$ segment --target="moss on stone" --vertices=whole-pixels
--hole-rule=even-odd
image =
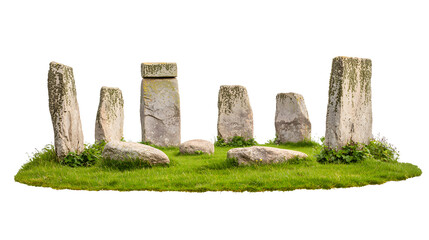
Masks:
[[[243,86],[237,85],[222,85],[220,88],[219,92],[218,105],[219,110],[223,113],[229,114],[232,113],[233,106],[238,103],[240,103],[240,99],[243,99],[246,95],[247,97],[247,91]]]

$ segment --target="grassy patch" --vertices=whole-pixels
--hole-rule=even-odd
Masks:
[[[169,191],[189,191],[193,192],[214,191],[285,191],[297,189],[324,189],[361,186],[372,184],[381,184],[388,181],[402,180],[421,175],[421,171],[417,166],[407,163],[379,161],[371,158],[357,163],[345,164],[321,164],[316,161],[315,154],[320,152],[321,146],[313,144],[264,144],[267,146],[301,151],[311,156],[304,160],[295,160],[283,163],[270,165],[259,164],[248,166],[237,166],[236,160],[226,160],[226,152],[233,147],[216,147],[214,155],[181,155],[178,148],[159,148],[169,156],[171,163],[167,166],[151,166],[143,162],[119,162],[103,159],[97,159],[96,163],[89,167],[70,167],[62,164],[55,160],[55,154],[51,145],[35,154],[32,159],[21,168],[15,177],[15,181],[34,186],[42,186],[60,189],[101,190],[117,190],[121,191],[140,190]]]

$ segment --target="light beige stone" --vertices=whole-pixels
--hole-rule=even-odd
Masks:
[[[55,62],[51,62],[48,77],[49,106],[54,133],[55,141],[55,150],[59,159],[63,159],[69,152],[81,153],[84,149],[84,141],[77,98],[73,69],[71,67]]]
[[[106,159],[116,160],[121,161],[133,161],[138,160],[147,162],[151,164],[168,164],[170,161],[167,155],[162,151],[147,145],[142,144],[138,143],[130,142],[113,141],[106,144],[102,153],[102,157]]]
[[[143,78],[172,78],[177,77],[177,67],[176,63],[142,63],[141,66],[141,73]]]
[[[343,57],[337,57],[333,59],[332,66],[329,91],[329,99],[327,111],[326,123],[325,144],[331,147],[341,147],[352,141],[367,144],[372,136],[372,111],[371,88],[372,63],[370,59]]]
[[[217,124],[218,136],[222,138],[227,142],[231,140],[235,136],[240,136],[246,139],[250,139],[253,138],[253,114],[246,88],[238,85],[222,85],[220,88],[218,98],[218,122]]]
[[[214,152],[214,144],[206,140],[196,139],[192,140],[190,140],[185,142],[180,145],[180,153],[185,154],[196,154],[200,153],[213,154]]]
[[[240,148],[236,148],[232,149],[227,152],[227,159],[232,159],[233,158],[237,160],[239,165],[248,165],[256,163],[270,164],[275,163],[284,162],[296,157],[305,158],[309,156],[302,152],[284,149],[280,149],[271,147],[253,146],[252,147]]]
[[[179,146],[181,142],[181,131],[180,127],[181,123],[180,112],[180,99],[177,78],[171,78],[159,79],[155,78],[145,78],[142,80],[141,95],[141,107],[140,111],[141,117],[142,137],[142,141],[151,143],[158,146]]]
[[[95,131],[95,140],[99,141],[103,140],[107,142],[114,141],[120,141],[123,136],[124,114],[124,107],[123,109],[124,102],[121,90],[118,88],[102,87],[100,91],[100,100],[97,114],[96,118]]]
[[[293,142],[297,142],[311,139],[311,125],[306,107],[303,96],[299,94],[295,93],[279,93],[276,97],[276,103],[275,126],[277,139],[280,143]]]

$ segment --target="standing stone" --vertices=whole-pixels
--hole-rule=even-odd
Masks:
[[[218,121],[217,125],[218,135],[227,142],[231,140],[235,136],[240,136],[246,139],[250,139],[253,138],[253,114],[246,88],[238,85],[222,85],[220,88],[218,98]]]
[[[142,141],[151,143],[158,146],[179,146],[181,142],[180,117],[180,100],[179,95],[178,82],[176,78],[177,74],[177,68],[176,63],[142,63],[141,67],[142,69],[141,102],[141,107],[140,111],[142,131]]]
[[[124,102],[121,90],[117,88],[102,87],[100,93],[100,100],[96,119],[95,130],[95,140],[99,141],[103,140],[107,142],[114,141],[120,141],[123,136],[124,112],[123,106]]]
[[[303,96],[299,94],[293,93],[279,93],[276,97],[276,108],[275,121],[276,137],[280,143],[293,142],[297,142],[311,139],[311,125],[306,107]]]
[[[84,141],[76,92],[74,76],[73,75],[73,69],[68,66],[51,61],[48,76],[49,107],[53,125],[55,140],[55,150],[59,159],[63,159],[70,152],[81,153],[84,149]]]
[[[372,134],[372,111],[371,88],[372,63],[370,59],[343,57],[337,57],[333,59],[330,82],[329,99],[327,110],[325,141],[326,145],[333,148],[345,146],[350,141],[368,144]]]

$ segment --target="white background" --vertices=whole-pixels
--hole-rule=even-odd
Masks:
[[[426,171],[428,167],[428,102],[429,59],[428,8],[423,1],[300,1],[296,4],[289,1],[160,1],[0,1],[0,50],[1,156],[0,239],[143,239],[283,239],[289,237],[295,239],[428,239],[429,187]],[[218,86],[225,84],[246,85],[253,110],[256,141],[263,143],[274,137],[275,95],[280,92],[296,92],[304,95],[316,139],[324,135],[331,61],[334,56],[347,56],[371,58],[373,62],[372,92],[373,100],[374,134],[385,136],[401,150],[401,161],[417,164],[423,171],[422,177],[375,186],[329,190],[301,190],[288,192],[247,193],[213,192],[209,193],[101,192],[61,190],[28,186],[14,182],[13,177],[35,149],[54,142],[48,106],[47,78],[49,62],[56,61],[73,67],[85,142],[93,143],[95,119],[101,85],[122,88],[125,101],[125,140],[140,141],[141,134],[139,114],[140,62],[177,62],[181,97],[182,141],[199,138],[213,141],[216,135]]]

